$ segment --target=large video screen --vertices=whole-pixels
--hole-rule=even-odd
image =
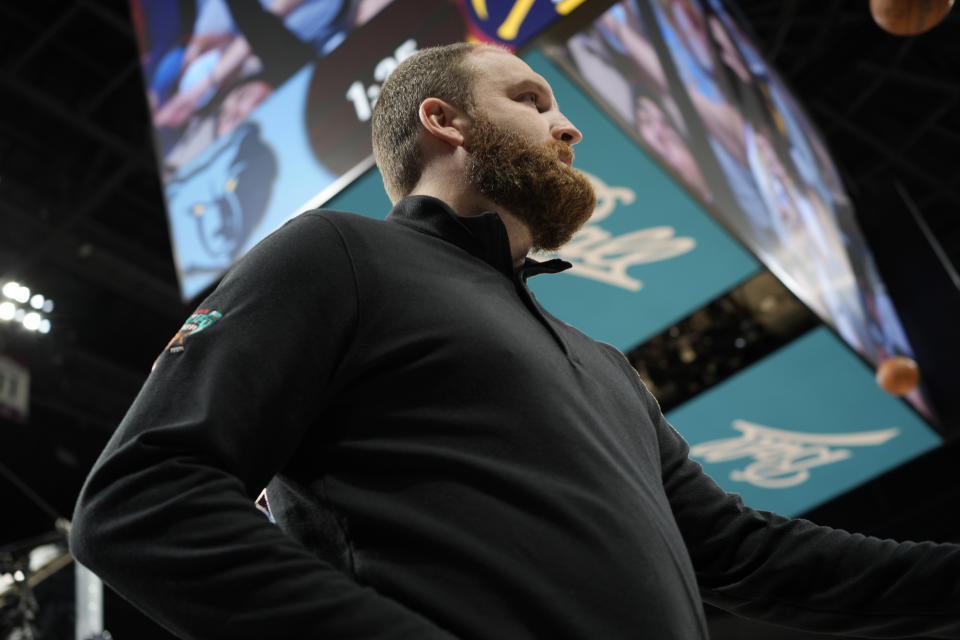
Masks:
[[[874,365],[893,355],[912,355],[912,350],[865,241],[856,224],[851,204],[824,142],[776,73],[768,66],[744,32],[718,0],[624,0],[563,42],[547,45],[544,50],[603,106],[609,114],[804,302],[826,322],[857,352]],[[924,414],[930,414],[919,391],[909,398]]]

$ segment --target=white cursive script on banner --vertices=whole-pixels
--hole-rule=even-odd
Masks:
[[[742,469],[733,471],[730,475],[732,480],[746,482],[762,488],[785,488],[801,484],[810,478],[810,469],[850,458],[852,454],[848,447],[881,445],[900,434],[900,429],[895,427],[876,431],[845,433],[806,433],[777,429],[738,419],[733,421],[733,428],[742,433],[739,437],[711,441],[692,446],[690,456],[701,458],[706,462],[723,462],[743,458],[754,458],[752,462]]]
[[[696,240],[688,237],[676,237],[674,227],[660,226],[636,230],[617,237],[597,224],[609,216],[619,204],[632,204],[636,198],[635,192],[629,188],[609,186],[597,177],[584,172],[591,182],[597,195],[597,205],[588,223],[556,255],[572,263],[573,267],[568,273],[592,279],[633,291],[639,291],[643,286],[643,282],[628,274],[628,269],[635,265],[665,260],[687,253],[695,248]]]

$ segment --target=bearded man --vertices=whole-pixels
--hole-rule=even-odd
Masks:
[[[385,221],[332,211],[306,212],[266,239],[232,270],[171,342],[87,480],[77,507],[70,541],[77,557],[168,629],[185,638],[289,638],[533,640],[706,639],[702,598],[742,613],[819,630],[893,637],[906,632],[960,638],[960,546],[902,543],[865,538],[749,509],[704,475],[622,354],[549,315],[527,289],[526,278],[565,269],[564,262],[527,259],[529,250],[558,248],[588,219],[595,202],[589,182],[570,166],[581,133],[563,116],[547,83],[518,58],[493,47],[461,44],[420,52],[400,65],[382,89],[373,120],[374,152],[394,207]],[[273,525],[254,506],[254,498],[267,483]]]

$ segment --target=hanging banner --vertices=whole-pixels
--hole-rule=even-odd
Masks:
[[[30,374],[28,369],[8,356],[0,355],[0,416],[23,423],[29,417],[29,400]]]
[[[667,419],[691,445],[690,454],[725,491],[740,494],[748,506],[794,517],[940,444],[941,440],[904,402],[879,389],[872,370],[826,327],[820,327],[667,414]]]

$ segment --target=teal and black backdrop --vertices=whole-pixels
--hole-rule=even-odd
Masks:
[[[667,418],[691,445],[691,455],[727,491],[740,494],[747,505],[794,517],[940,444],[942,440],[905,403],[879,389],[872,370],[826,327],[821,326],[668,413]]]

